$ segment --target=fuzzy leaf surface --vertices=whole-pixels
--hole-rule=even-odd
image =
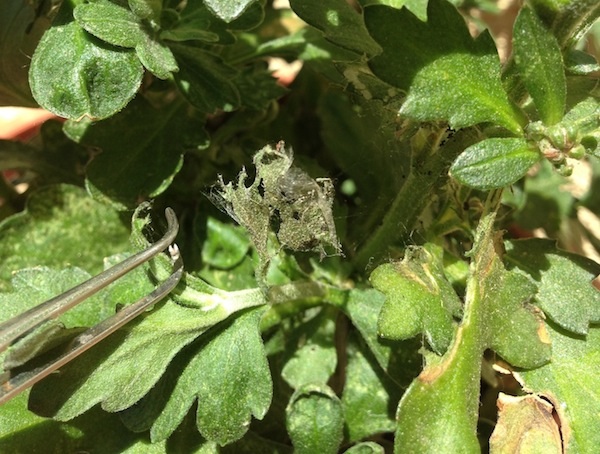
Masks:
[[[101,45],[86,32],[74,21],[66,24],[52,27],[44,34],[33,56],[29,74],[29,81],[34,98],[44,108],[62,117],[76,119],[86,116],[96,120],[108,117],[119,111],[133,98],[141,83],[143,72],[143,68],[133,52],[108,45]]]
[[[242,15],[247,8],[257,0],[231,0],[227,1],[217,0],[207,0],[203,3],[218,17],[228,23],[236,19],[241,15]]]
[[[38,265],[61,269],[73,264],[93,274],[103,270],[102,258],[129,249],[128,229],[121,221],[115,210],[93,200],[80,188],[68,185],[57,185],[40,189],[31,196],[27,203],[25,211],[4,220],[0,225],[0,255],[3,259],[0,265],[0,289],[7,289],[13,271]]]
[[[564,114],[566,102],[566,81],[561,52],[557,40],[531,9],[526,7],[521,9],[514,25],[513,34],[513,51],[516,64],[523,81],[536,107],[543,122],[547,125],[551,125],[560,121]]]
[[[221,445],[228,444],[242,437],[248,429],[252,415],[261,420],[270,406],[272,395],[272,385],[270,373],[258,327],[263,308],[249,310],[227,322],[205,340],[180,375],[168,401],[151,428],[151,436],[153,440],[163,440],[173,433],[196,399],[198,400],[197,419],[198,430],[207,440],[214,441]]]
[[[325,454],[333,454],[338,452],[340,444],[343,438],[343,412],[340,400],[328,386],[307,384],[297,390],[291,397],[286,410],[286,417],[288,432],[292,441],[295,453],[304,454],[319,452]]]
[[[551,320],[567,330],[580,335],[587,335],[590,323],[600,323],[600,292],[592,285],[591,281],[600,274],[600,265],[587,258],[558,249],[554,241],[545,239],[527,239],[511,241],[506,243],[507,253],[504,259],[509,267],[521,270],[536,283],[538,290],[535,299],[536,303]]]
[[[406,9],[398,10],[387,6],[375,5],[365,8],[365,21],[370,34],[383,49],[383,53],[370,60],[370,66],[374,73],[386,82],[407,92],[407,96],[400,110],[401,114],[419,121],[448,121],[453,128],[461,128],[481,123],[494,123],[516,133],[521,133],[520,115],[515,111],[502,87],[500,80],[500,67],[495,46],[489,34],[484,32],[475,40],[470,36],[464,20],[452,4],[444,0],[429,0],[427,22],[423,22]]]
[[[374,287],[386,294],[386,301],[380,313],[378,327],[380,335],[385,338],[396,339],[406,339],[423,332],[433,350],[440,354],[444,352],[450,344],[454,331],[453,316],[458,316],[461,311],[461,303],[449,282],[445,279],[441,259],[441,249],[432,244],[428,244],[424,247],[408,249],[404,259],[399,263],[382,265],[371,273],[370,279]]]
[[[350,441],[354,442],[384,432],[392,432],[395,428],[394,411],[401,395],[402,389],[385,374],[365,345],[359,341],[357,337],[353,336],[348,344],[348,363],[346,367],[346,379],[342,396],[342,402],[347,433]]]
[[[478,394],[481,370],[481,357],[486,348],[492,348],[511,364],[524,367],[536,367],[548,361],[550,354],[550,345],[544,342],[542,324],[523,303],[534,294],[535,288],[523,275],[505,270],[496,252],[498,245],[498,235],[493,228],[495,215],[489,214],[480,221],[471,253],[470,275],[468,279],[463,320],[457,331],[451,348],[439,359],[430,357],[428,365],[410,386],[402,398],[398,407],[395,449],[398,454],[406,446],[411,446],[418,452],[480,452],[477,436],[477,425],[479,401]],[[448,413],[456,416],[451,419],[447,418]],[[463,393],[465,389],[471,390],[468,394]]]
[[[299,327],[291,334],[289,351],[293,355],[285,364],[282,371],[282,377],[292,388],[297,389],[308,383],[315,383],[326,384],[329,379],[334,372],[337,364],[337,354],[334,342],[335,326],[335,320],[332,313],[323,309],[319,314]]]
[[[470,187],[483,190],[496,189],[510,185],[522,178],[533,165],[541,159],[541,155],[537,150],[530,148],[525,140],[520,138],[490,138],[477,143],[467,148],[454,162],[450,170],[451,175],[460,182]]]

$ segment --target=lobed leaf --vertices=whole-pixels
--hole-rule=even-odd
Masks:
[[[505,270],[496,252],[498,238],[493,229],[495,214],[489,214],[480,221],[471,255],[472,259],[465,300],[464,317],[451,347],[441,359],[431,358],[429,364],[413,382],[402,398],[398,407],[395,452],[402,452],[403,447],[410,446],[419,452],[480,452],[476,433],[478,416],[479,398],[478,394],[481,370],[481,356],[486,349],[491,347],[513,364],[522,367],[536,367],[548,361],[550,354],[550,347],[544,334],[543,326],[533,313],[524,306],[524,298],[531,298],[534,289],[530,282],[522,276]],[[470,390],[468,394],[464,393],[465,388]],[[446,416],[450,414],[455,416],[450,419]]]
[[[141,84],[143,69],[134,53],[108,45],[100,44],[83,30],[76,22],[52,27],[44,34],[32,58],[29,76],[29,81],[34,98],[43,107],[59,116],[72,119],[78,119],[85,116],[95,119],[106,118],[121,110],[134,96]]]
[[[424,247],[414,247],[407,249],[404,259],[400,263],[380,265],[370,276],[371,284],[386,295],[386,301],[382,308],[379,316],[378,329],[380,335],[385,338],[396,339],[406,339],[424,332],[429,344],[435,352],[441,354],[447,349],[451,342],[455,329],[452,316],[458,316],[461,311],[461,303],[449,282],[445,279],[441,257],[442,249],[428,242]]]
[[[513,53],[517,67],[524,84],[532,98],[542,120],[547,125],[552,125],[560,121],[564,114],[566,103],[566,80],[561,52],[557,40],[530,8],[525,7],[521,9],[514,25],[513,32]]]
[[[461,183],[474,188],[482,190],[499,189],[514,183],[524,176],[531,167],[542,158],[539,151],[531,148],[523,138],[490,138],[477,143],[469,147],[455,160],[450,169],[451,175]]]
[[[269,408],[272,396],[272,386],[270,373],[258,327],[264,309],[253,309],[239,315],[206,338],[179,376],[166,404],[152,425],[151,438],[155,441],[165,439],[174,432],[196,399],[198,400],[197,419],[198,430],[208,440],[224,445],[239,439],[247,432],[252,415],[261,420]]]
[[[600,323],[600,293],[592,284],[592,280],[600,274],[600,265],[587,258],[558,249],[554,241],[545,239],[526,239],[507,242],[505,260],[508,266],[520,270],[536,284],[538,289],[535,299],[536,303],[552,321],[568,331],[581,335],[587,335],[590,323]]]
[[[503,127],[516,134],[521,133],[521,115],[510,102],[500,82],[500,66],[493,41],[485,31],[475,41],[470,35],[463,19],[454,6],[445,0],[429,0],[427,22],[423,22],[405,8],[400,10],[380,5],[365,7],[365,22],[370,34],[383,49],[383,53],[370,60],[369,65],[374,73],[383,80],[407,92],[407,96],[400,110],[401,115],[420,121],[447,121],[453,129],[457,129],[481,123],[493,123]]]

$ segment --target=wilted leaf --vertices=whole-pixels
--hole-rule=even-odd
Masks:
[[[526,390],[551,397],[561,418],[561,433],[567,452],[580,453],[593,452],[600,443],[600,433],[598,429],[598,414],[600,414],[600,383],[598,371],[600,367],[600,330],[596,327],[590,329],[586,337],[577,336],[565,331],[551,323],[547,323],[552,344],[552,362],[537,369],[517,373]]]
[[[560,454],[564,452],[562,447],[561,430],[553,416],[553,407],[551,403],[536,395],[512,396],[500,393],[497,404],[499,409],[498,421],[490,440],[490,453],[495,454],[504,454],[536,452]]]

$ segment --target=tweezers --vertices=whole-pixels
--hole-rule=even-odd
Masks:
[[[32,370],[28,370],[14,376],[9,376],[3,383],[0,377],[0,405],[6,402],[66,364],[144,312],[171,292],[179,282],[183,273],[183,264],[177,245],[173,243],[180,227],[173,209],[167,208],[165,214],[167,221],[167,230],[162,238],[148,247],[99,274],[63,293],[0,324],[0,354],[12,344],[46,322],[59,316],[87,299],[115,281],[167,249],[173,264],[172,274],[153,291],[136,302],[126,306],[114,315],[102,321],[74,338],[65,352],[47,363]]]

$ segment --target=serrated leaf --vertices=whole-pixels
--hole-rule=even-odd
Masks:
[[[248,311],[240,315],[217,331],[205,341],[180,375],[168,401],[151,428],[151,436],[154,441],[165,439],[173,433],[196,399],[198,399],[197,420],[198,431],[208,440],[214,441],[223,446],[241,438],[247,431],[252,416],[261,419],[269,408],[272,396],[272,386],[270,373],[258,327],[263,308]]]
[[[469,147],[455,160],[450,169],[451,175],[461,183],[474,188],[484,190],[503,188],[514,183],[524,176],[531,167],[541,159],[541,155],[538,150],[531,148],[523,138],[490,138],[477,143]]]
[[[593,452],[600,443],[600,434],[597,423],[600,412],[600,380],[597,372],[600,366],[600,330],[596,327],[590,329],[586,337],[574,336],[551,323],[547,323],[552,344],[552,362],[534,370],[519,372],[520,379],[526,390],[548,396],[554,404],[560,418],[561,430],[566,452],[579,453]]]
[[[392,409],[396,407],[402,392],[401,388],[386,375],[369,352],[364,344],[360,342],[356,335],[352,335],[347,347],[348,361],[345,373],[346,378],[342,398],[345,423],[349,441],[354,442],[384,432],[392,432],[395,428],[395,419]]]
[[[133,52],[106,45],[101,45],[89,35],[75,22],[52,27],[43,36],[33,56],[29,74],[29,80],[33,96],[40,105],[50,111],[65,118],[76,119],[86,116],[95,119],[107,118],[120,110],[133,98],[140,85],[144,70]]]
[[[441,248],[429,243],[424,247],[413,247],[407,249],[404,259],[400,263],[380,265],[370,276],[371,284],[386,295],[386,301],[379,315],[378,330],[382,337],[393,339],[407,339],[420,333],[424,333],[430,346],[439,354],[443,353],[450,345],[454,332],[453,316],[458,316],[461,311],[461,303],[449,282],[445,279],[441,257],[442,253]]]
[[[158,380],[176,353],[213,325],[227,317],[227,311],[219,306],[210,311],[200,311],[179,306],[170,300],[151,311],[143,315],[103,341],[61,369],[61,374],[51,376],[34,386],[30,393],[30,407],[39,414],[53,417],[58,420],[69,420],[88,410],[97,403],[101,403],[104,410],[112,412],[119,411],[131,406],[141,399]]]
[[[600,292],[592,285],[591,281],[600,274],[600,265],[587,258],[558,249],[554,241],[545,239],[527,239],[511,241],[506,243],[507,252],[505,259],[508,266],[520,269],[536,283],[538,290],[535,299],[536,303],[552,321],[569,331],[583,335],[587,334],[590,323],[600,322]]]
[[[238,107],[240,102],[239,94],[232,81],[236,75],[236,71],[227,65],[217,56],[189,46],[175,44],[171,46],[179,65],[179,71],[175,75],[175,81],[182,93],[191,104],[203,112],[211,113],[217,110],[231,111]]]
[[[281,373],[282,377],[292,388],[297,389],[308,383],[319,384],[326,384],[337,366],[337,354],[334,342],[335,328],[335,313],[323,309],[320,313],[300,326],[291,333],[288,345],[288,350],[292,356],[286,362]]]
[[[452,127],[457,129],[481,123],[494,123],[517,134],[521,132],[520,115],[511,104],[500,83],[500,66],[494,42],[485,31],[475,41],[470,35],[463,19],[453,5],[444,0],[429,0],[427,22],[423,22],[406,9],[399,10],[385,6],[377,5],[365,7],[365,21],[370,34],[383,47],[383,53],[372,59],[369,64],[374,73],[386,82],[407,92],[407,96],[400,110],[401,114],[418,121],[448,121]]]
[[[340,401],[332,390],[327,385],[312,385],[308,384],[295,391],[291,398],[286,409],[286,417],[288,432],[293,444],[295,453],[302,454],[311,454],[317,452],[324,454],[337,453],[343,437],[343,421],[342,406]]]
[[[340,46],[352,51],[370,56],[376,55],[381,52],[381,48],[368,34],[362,17],[352,6],[343,0],[291,0],[290,4],[294,12],[301,18],[309,24],[322,31],[327,39]]]
[[[102,271],[102,258],[129,248],[128,229],[121,221],[116,211],[93,200],[81,188],[67,185],[45,187],[32,194],[27,203],[25,211],[4,220],[0,225],[0,254],[3,258],[0,267],[0,288],[7,288],[12,272],[24,268],[43,265],[59,269],[75,264],[91,273],[96,273]]]
[[[167,111],[154,109],[149,103],[139,96],[122,112],[103,122],[93,123],[86,121],[66,123],[65,132],[74,140],[82,144],[94,147],[100,151],[88,165],[86,170],[87,176],[86,186],[88,190],[96,199],[110,203],[118,209],[132,208],[139,203],[140,197],[157,196],[166,189],[182,166],[187,122],[181,110],[173,108]]]
[[[205,0],[204,2],[209,9],[219,18],[228,23],[236,19],[252,4],[257,0],[232,0],[225,2],[218,0]]]
[[[536,107],[543,122],[548,125],[554,124],[561,120],[564,114],[566,102],[566,80],[564,72],[562,56],[557,40],[531,9],[526,7],[521,9],[514,25],[513,32],[513,50],[515,61],[521,77]]]
[[[481,369],[481,356],[486,349],[491,347],[515,366],[528,367],[540,366],[549,360],[550,349],[540,320],[524,306],[524,299],[532,296],[534,289],[530,282],[521,275],[505,270],[496,252],[498,246],[498,235],[493,229],[495,214],[489,214],[480,221],[471,255],[472,259],[466,293],[463,323],[459,327],[452,346],[440,360],[432,360],[405,393],[398,407],[395,451],[399,453],[406,446],[411,446],[418,452],[480,452],[477,436],[477,425],[479,402],[479,388]],[[449,413],[455,416],[450,419],[446,418]]]

